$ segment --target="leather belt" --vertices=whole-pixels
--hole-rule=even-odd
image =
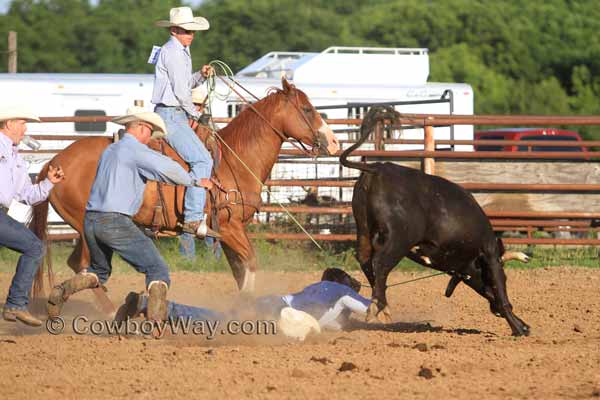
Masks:
[[[156,107],[163,108],[173,108],[178,111],[183,111],[183,108],[180,106],[170,106],[160,103],[161,104],[157,104]]]

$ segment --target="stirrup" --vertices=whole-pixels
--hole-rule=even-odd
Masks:
[[[208,236],[215,238],[221,238],[221,235],[207,226],[206,218],[200,221],[187,222],[183,224],[182,227],[183,232],[189,233],[193,234],[200,239],[203,239]]]

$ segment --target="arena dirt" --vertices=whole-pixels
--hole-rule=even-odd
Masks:
[[[77,335],[72,332],[53,337],[43,329],[26,328],[19,324],[0,321],[0,399],[60,398],[64,399],[157,398],[277,398],[376,399],[399,398],[445,399],[500,398],[546,399],[561,398],[575,399],[600,398],[600,270],[572,268],[550,268],[530,271],[509,270],[508,289],[515,312],[533,328],[529,338],[512,338],[506,321],[492,316],[486,303],[467,287],[459,286],[451,300],[443,296],[448,278],[437,277],[389,289],[388,295],[396,323],[388,326],[366,325],[358,321],[354,331],[325,333],[300,343],[287,340],[280,336],[220,336],[212,340],[197,336],[170,336],[157,340],[138,336],[132,337]],[[225,308],[235,302],[236,291],[231,275],[222,273],[175,273],[170,299],[197,305]],[[258,294],[292,292],[319,279],[319,273],[258,273]],[[133,274],[121,274],[113,277],[109,284],[111,300],[119,303],[129,291],[143,288],[143,277]],[[65,308],[67,322],[82,313],[91,319],[103,317],[95,308],[91,292],[75,295]],[[423,275],[415,273],[393,273],[388,280],[392,283]],[[0,296],[5,299],[11,276],[3,273],[0,277]],[[34,309],[41,312],[43,303],[37,303]]]

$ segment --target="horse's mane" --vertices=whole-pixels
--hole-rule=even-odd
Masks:
[[[261,132],[265,127],[265,123],[249,106],[239,114],[226,126],[219,132],[223,139],[232,147],[238,149],[246,148],[250,144],[256,141],[255,136]],[[280,102],[282,97],[288,95],[283,90],[273,87],[268,90],[268,95],[252,105],[266,118],[269,119],[271,115],[277,112],[277,108]]]

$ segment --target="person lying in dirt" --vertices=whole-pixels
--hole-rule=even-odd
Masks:
[[[341,269],[335,268],[328,268],[323,273],[321,281],[307,286],[300,292],[281,296],[275,295],[259,297],[252,302],[253,317],[263,319],[277,319],[282,309],[289,307],[308,313],[316,319],[322,329],[339,330],[345,327],[352,312],[365,315],[372,301],[359,294],[361,284]],[[230,320],[249,316],[248,311],[242,306],[224,313],[206,308],[168,302],[167,320],[175,320],[179,318],[197,320]],[[147,305],[147,296],[142,293],[129,292],[124,303],[117,312],[115,320],[119,322],[145,314]]]

